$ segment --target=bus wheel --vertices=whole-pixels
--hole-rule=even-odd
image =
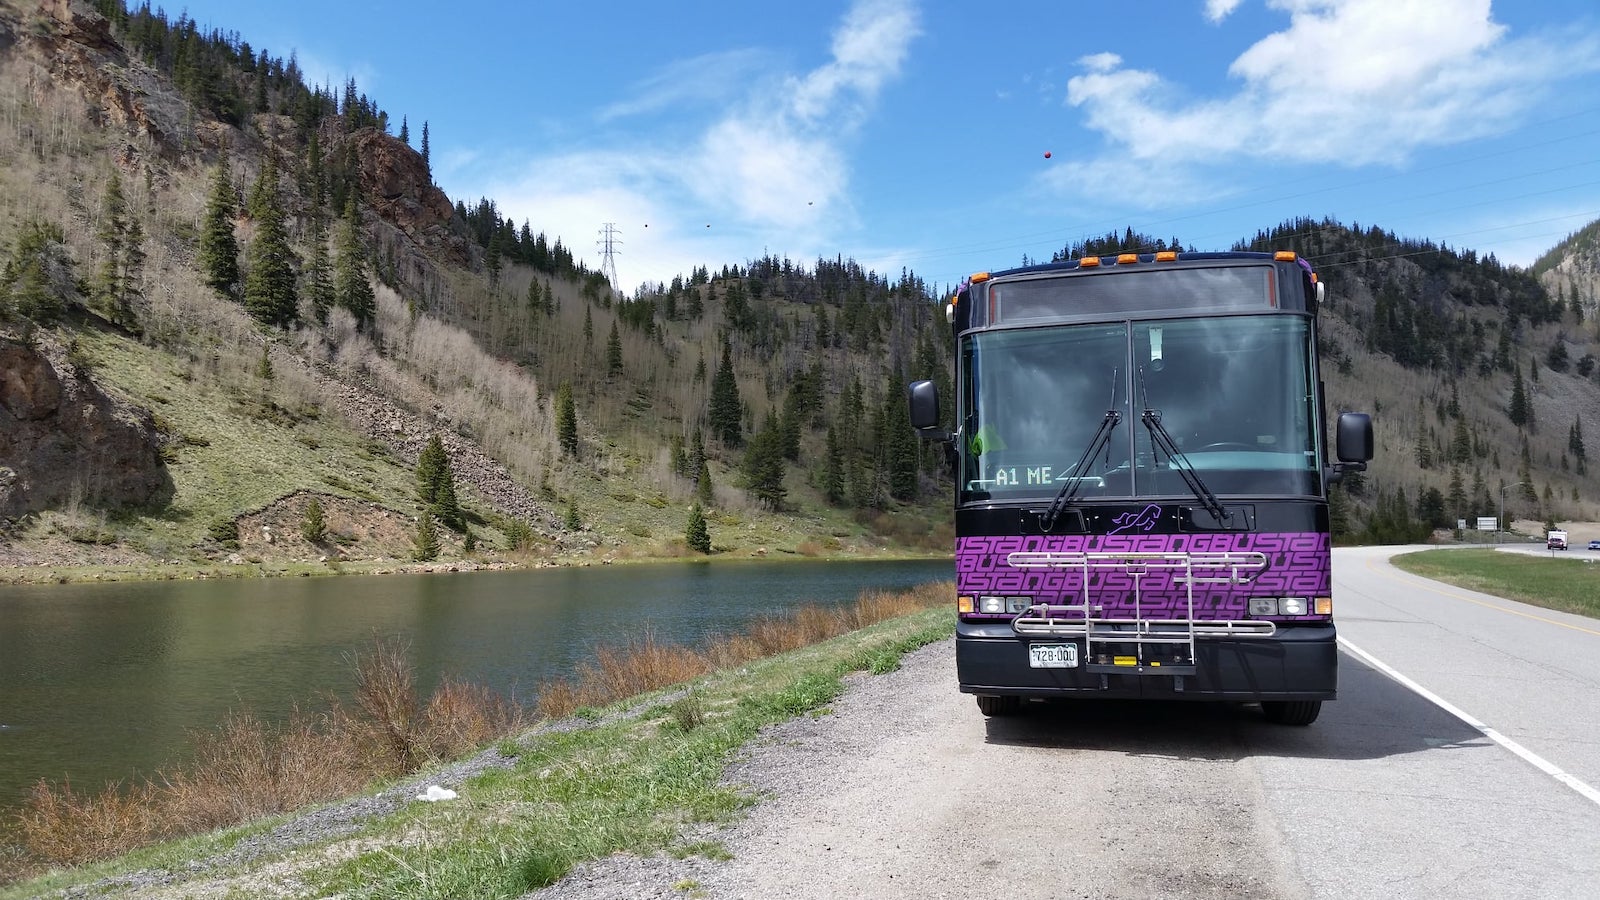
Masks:
[[[1265,718],[1272,723],[1296,726],[1305,726],[1314,722],[1319,717],[1322,701],[1263,701],[1261,705]]]
[[[1021,706],[1021,698],[1014,696],[995,696],[977,695],[976,700],[979,710],[986,716],[1001,716],[1012,715],[1018,712]]]

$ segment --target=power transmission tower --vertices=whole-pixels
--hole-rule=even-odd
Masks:
[[[599,244],[602,254],[601,274],[607,279],[613,292],[620,293],[621,287],[615,264],[616,247],[622,243],[618,238],[620,233],[616,228],[614,223],[609,222],[604,224],[600,233],[601,237]]]

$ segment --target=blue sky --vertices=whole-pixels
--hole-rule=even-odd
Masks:
[[[454,199],[495,198],[504,213],[562,241],[595,268],[602,225],[615,222],[622,288],[771,253],[803,262],[842,254],[891,277],[908,267],[936,286],[1048,256],[1073,241],[1126,227],[1213,250],[1295,216],[1328,217],[1487,253],[1521,266],[1600,215],[1600,7],[1590,0],[1164,0],[1128,7],[1017,0],[999,4],[918,0],[825,0],[771,5],[721,0],[589,3],[467,3],[190,0],[178,9],[283,58],[293,51],[310,78],[340,87],[348,75],[394,119],[408,118],[413,146],[427,120],[435,179]]]

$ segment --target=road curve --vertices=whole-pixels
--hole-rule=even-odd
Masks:
[[[704,836],[724,842],[732,860],[613,857],[578,869],[561,883],[531,895],[546,900],[657,897],[1145,898],[1600,897],[1600,806],[1572,785],[1600,786],[1600,624],[1410,577],[1386,563],[1402,547],[1335,550],[1336,616],[1349,647],[1341,656],[1340,696],[1309,729],[1269,725],[1254,708],[1229,705],[1086,702],[1040,705],[1015,718],[986,720],[956,688],[951,641],[924,648],[887,676],[860,676],[827,713],[773,727],[729,776],[764,797],[737,826]],[[1477,728],[1377,669],[1381,663],[1470,717]]]

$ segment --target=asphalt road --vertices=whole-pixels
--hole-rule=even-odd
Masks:
[[[1426,581],[1388,566],[1387,557],[1406,548],[1335,550],[1335,611],[1343,640],[1340,695],[1308,729],[1270,725],[1251,706],[1082,702],[1036,706],[1020,717],[986,720],[956,687],[950,641],[922,649],[894,674],[860,679],[825,715],[797,719],[771,732],[732,776],[765,798],[743,822],[718,837],[733,854],[731,861],[613,858],[583,868],[538,898],[666,897],[1147,898],[1600,898],[1600,684],[1600,624]],[[1379,668],[1383,667],[1456,708],[1470,723]]]

